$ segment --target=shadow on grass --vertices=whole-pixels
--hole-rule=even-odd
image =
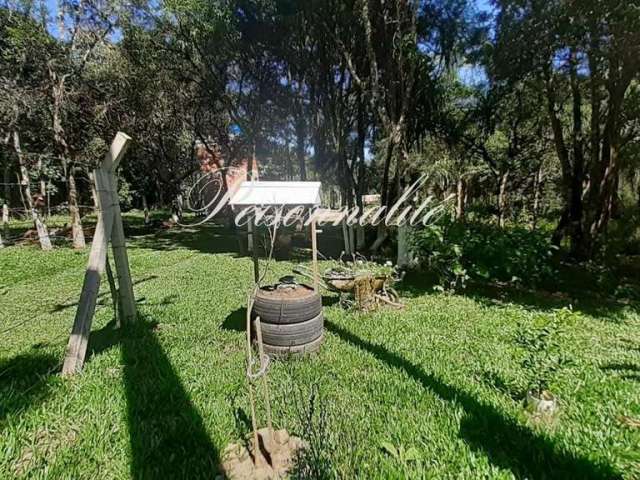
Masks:
[[[233,228],[226,225],[220,220],[215,222],[209,222],[196,226],[184,226],[174,226],[170,228],[161,228],[162,222],[155,221],[150,225],[145,226],[141,218],[133,217],[125,220],[125,230],[128,236],[134,237],[128,247],[166,251],[180,249],[188,249],[205,253],[218,254],[224,253],[242,257],[250,255],[247,251],[246,229],[242,227]],[[298,232],[293,237],[290,244],[281,245],[277,240],[273,255],[274,260],[306,261],[311,259],[311,240]],[[329,258],[338,258],[341,252],[342,244],[340,239],[327,232],[318,236],[318,248],[323,255]],[[270,240],[265,228],[260,228],[256,242],[259,248],[259,254],[261,258],[266,258],[270,245]],[[280,229],[277,234],[277,239],[282,239],[284,235],[291,236],[291,232],[286,233]]]
[[[640,365],[635,364],[633,363],[625,362],[623,363],[613,363],[602,366],[601,370],[610,372],[618,376],[623,379],[628,380],[632,380],[640,382]]]
[[[55,305],[53,309],[50,310],[50,313],[54,313],[59,312],[66,309],[76,307],[78,306],[78,301],[74,301],[76,302]],[[104,305],[110,301],[110,297],[111,293],[107,290],[102,292],[98,294],[97,299],[97,305]],[[149,276],[133,281],[133,286],[135,286],[148,281],[153,280],[159,277],[156,275],[149,275]],[[142,299],[139,299],[138,302],[142,301]]]
[[[466,289],[458,291],[456,294],[470,298],[486,306],[494,306],[506,304],[517,304],[532,309],[548,311],[565,307],[571,305],[574,310],[609,321],[618,322],[623,321],[623,311],[630,308],[636,311],[640,311],[638,305],[626,304],[621,303],[609,296],[603,296],[600,292],[596,293],[589,288],[581,289],[570,285],[570,280],[566,279],[553,287],[536,289],[521,287],[506,283],[470,282]],[[428,273],[418,272],[410,272],[396,288],[401,295],[414,298],[434,292],[434,286],[438,285],[436,277]]]
[[[135,238],[131,243],[130,248],[138,248],[167,251],[179,249],[186,249],[198,251],[204,253],[227,253],[239,255],[239,246],[238,235],[225,226],[217,224],[205,224],[197,227],[189,227],[175,226],[169,229],[156,231],[155,233]]]
[[[324,320],[327,329],[345,341],[360,349],[372,354],[379,360],[407,374],[444,400],[457,403],[464,408],[466,416],[461,420],[460,435],[469,446],[475,450],[483,452],[494,465],[508,469],[518,478],[562,478],[605,479],[622,478],[609,464],[596,463],[555,446],[552,441],[537,434],[500,412],[495,407],[476,398],[467,392],[445,382],[380,345],[374,344],[359,337],[330,321]]]
[[[225,319],[222,324],[221,328],[225,330],[235,331],[240,332],[246,332],[246,307],[241,307],[230,313]]]
[[[154,333],[155,322],[141,317],[138,323],[126,329],[121,339],[128,421],[132,455],[131,472],[133,478],[213,478],[219,463],[218,451],[211,441],[202,419]]]
[[[8,416],[30,408],[43,401],[49,394],[49,384],[44,380],[59,369],[59,358],[51,354],[39,353],[20,354],[6,361],[0,362],[0,425]]]

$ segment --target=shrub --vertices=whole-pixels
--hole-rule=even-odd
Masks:
[[[422,265],[436,273],[443,288],[464,288],[468,279],[504,281],[536,285],[553,276],[556,272],[552,258],[555,247],[551,245],[549,236],[543,233],[530,231],[522,228],[501,229],[491,226],[472,223],[464,224],[454,222],[447,218],[416,232],[413,236],[414,249]]]

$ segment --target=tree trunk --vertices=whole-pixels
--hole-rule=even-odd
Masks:
[[[9,208],[7,204],[5,202],[4,206],[3,204],[2,213],[3,233],[5,237],[6,240],[8,238],[9,212]]]
[[[89,177],[89,181],[91,188],[92,201],[94,206],[94,210],[97,214],[98,210],[98,197],[95,184],[95,177],[93,171],[90,171],[88,175]]]
[[[10,187],[10,169],[8,159],[7,162],[4,168],[3,176],[4,188],[4,203],[6,204],[11,204],[10,197],[11,192]]]
[[[183,216],[183,201],[182,194],[178,193],[175,198],[173,204],[173,217],[176,222],[177,223],[182,220]]]
[[[164,208],[165,203],[164,199],[163,190],[159,180],[156,177],[156,184],[157,200],[158,208],[162,209],[163,208]]]
[[[37,166],[38,170],[39,177],[39,181],[40,195],[42,199],[43,204],[48,216],[50,215],[50,208],[47,191],[46,184],[44,177],[42,159],[39,157]]]
[[[382,205],[388,207],[390,202],[389,197],[389,181],[390,167],[393,154],[394,146],[393,142],[391,138],[389,138],[386,148],[384,164],[383,171],[383,175],[381,193],[381,199]]]
[[[77,249],[82,249],[86,246],[84,233],[81,221],[80,210],[78,204],[78,195],[73,166],[68,171],[68,176],[67,180],[68,184],[68,194],[69,210],[72,229],[73,247]]]
[[[354,253],[351,249],[351,245],[347,223],[344,219],[341,223],[342,228],[342,232],[344,247],[344,252],[346,255],[350,255]]]
[[[146,195],[143,192],[142,197],[142,203],[144,215],[144,224],[147,225],[150,223],[149,212],[148,204]]]
[[[296,134],[296,157],[300,172],[300,180],[306,182],[307,178],[305,152],[306,126],[304,117],[301,113],[296,120],[295,128]]]
[[[541,162],[535,175],[533,188],[534,192],[533,199],[532,214],[531,229],[536,231],[540,207],[541,198],[542,194],[542,185],[544,177],[543,162]]]
[[[581,113],[582,99],[577,73],[577,66],[573,53],[570,65],[570,79],[572,95],[572,112],[573,128],[572,132],[573,168],[570,185],[569,200],[569,232],[571,240],[571,252],[574,257],[580,259],[586,258],[589,254],[584,251],[585,245],[583,231],[584,210],[583,205],[584,166],[585,162],[583,144],[582,111]]]
[[[367,119],[365,115],[366,109],[366,102],[363,95],[358,95],[357,132],[357,141],[354,146],[355,150],[354,159],[356,163],[353,167],[357,180],[354,186],[355,194],[355,202],[361,214],[365,211],[362,197],[367,190],[365,183],[366,179],[365,147],[367,130]],[[364,250],[365,246],[365,229],[358,222],[355,226],[356,236],[356,251]]]
[[[456,220],[460,221],[464,221],[465,213],[465,205],[467,193],[467,187],[466,182],[462,176],[459,176],[457,183],[457,191],[456,214]]]
[[[383,174],[381,194],[381,205],[389,208],[391,201],[391,195],[389,181],[390,167],[394,149],[395,147],[395,142],[392,136],[388,141],[385,154],[385,160]],[[377,237],[370,249],[373,252],[377,251],[384,242],[388,236],[387,228],[385,223],[381,222],[378,226],[377,233]]]
[[[508,195],[507,188],[509,175],[509,171],[505,171],[507,172],[502,173],[500,177],[498,199],[499,223],[500,228],[504,228],[506,224],[506,218],[508,205],[508,201],[507,197]]]
[[[2,214],[3,232],[6,242],[8,238],[9,210],[9,206],[8,205],[10,201],[10,188],[9,181],[10,175],[9,165],[7,164],[4,169],[4,201],[2,209]]]
[[[403,224],[398,226],[398,234],[397,238],[398,242],[397,261],[398,267],[403,268],[410,266],[412,260],[409,246],[410,244],[410,228],[407,224]]]
[[[30,179],[27,165],[22,152],[19,135],[17,131],[13,131],[14,148],[19,162],[21,179],[20,177],[21,189],[26,206],[26,207],[30,213],[34,222],[42,250],[52,250],[52,245],[49,236],[48,229],[33,206],[30,188]]]

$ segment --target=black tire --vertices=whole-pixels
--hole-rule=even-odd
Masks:
[[[263,343],[273,346],[294,346],[303,345],[312,342],[322,335],[324,324],[324,319],[321,312],[319,315],[307,321],[289,324],[266,323],[261,320],[261,330]]]
[[[263,344],[264,352],[270,356],[278,358],[295,357],[300,357],[309,354],[314,353],[318,351],[324,339],[324,335],[322,334],[317,339],[303,345],[289,346],[276,346],[267,344]]]
[[[284,299],[278,299],[270,298],[267,291],[260,289],[255,298],[252,314],[253,318],[260,316],[261,321],[274,324],[290,324],[308,321],[318,316],[322,310],[322,301],[320,295],[311,289],[308,290],[308,294],[300,298]]]

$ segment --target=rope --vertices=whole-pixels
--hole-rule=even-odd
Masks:
[[[266,374],[268,367],[270,363],[270,358],[267,354],[262,354],[260,361],[260,369],[256,372],[252,372],[251,368],[257,364],[257,359],[253,358],[251,359],[247,368],[247,372],[246,374],[249,379],[253,381],[259,378]]]

